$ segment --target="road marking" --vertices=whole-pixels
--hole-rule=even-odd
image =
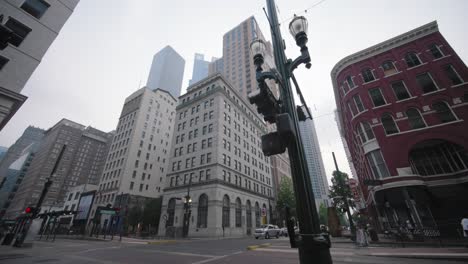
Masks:
[[[123,264],[125,263],[114,261],[116,260],[109,261],[105,260],[101,260],[94,258],[82,256],[76,255],[63,255],[64,257],[76,259],[97,263],[104,264]]]
[[[159,253],[176,255],[189,256],[200,257],[209,258],[213,258],[218,257],[220,256],[212,255],[196,254],[192,253],[182,252],[166,251],[160,250],[139,250],[137,251],[148,252]]]
[[[86,253],[86,252],[90,252],[98,250],[112,249],[119,248],[121,247],[114,246],[112,247],[106,247],[100,248],[88,249],[83,251],[77,252],[77,254]]]
[[[223,256],[219,256],[208,259],[195,262],[192,262],[192,264],[202,264],[211,262],[217,260],[227,257],[229,255],[225,255]]]

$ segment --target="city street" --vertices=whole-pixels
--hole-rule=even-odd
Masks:
[[[0,247],[0,263],[117,263],[169,263],[173,264],[184,263],[200,264],[205,263],[215,264],[220,263],[298,263],[297,251],[289,248],[287,239],[283,238],[278,239],[258,240],[247,238],[231,239],[196,240],[178,241],[156,241],[152,244],[142,240],[126,239],[122,242],[114,241],[96,241],[65,239],[58,239],[54,242],[37,241],[33,248],[24,248]],[[435,263],[467,263],[461,259],[455,260],[445,260],[385,257],[387,253],[394,256],[396,251],[400,253],[409,252],[437,252],[438,249],[429,249],[377,248],[357,249],[350,243],[335,243],[332,249],[334,263]],[[266,243],[272,244],[265,247],[248,250],[247,246],[260,245]],[[453,252],[461,252],[468,253],[465,249],[449,249]],[[379,254],[384,256],[369,256],[369,254]]]

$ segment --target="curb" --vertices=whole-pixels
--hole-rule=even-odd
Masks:
[[[147,244],[152,245],[170,244],[174,244],[180,242],[176,240],[161,240],[159,241],[151,241],[147,242]]]
[[[249,246],[248,245],[247,250],[254,250],[258,248],[263,248],[270,247],[271,245],[271,243],[263,243],[265,244],[253,245]]]
[[[468,254],[462,253],[415,253],[399,254],[391,253],[393,254],[385,253],[372,253],[368,254],[364,254],[368,256],[379,257],[388,257],[403,258],[424,259],[435,259],[439,260],[443,259],[448,260],[468,260]]]

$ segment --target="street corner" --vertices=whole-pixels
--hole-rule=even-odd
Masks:
[[[271,246],[273,244],[269,243],[262,243],[264,244],[252,245],[247,247],[247,250],[255,250],[259,248],[266,248]]]

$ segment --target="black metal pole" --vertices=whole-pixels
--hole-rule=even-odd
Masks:
[[[347,215],[349,222],[351,234],[351,238],[354,242],[356,238],[356,231],[353,219],[352,218],[350,211],[350,208],[347,197],[343,197],[346,208]],[[339,170],[338,166],[334,152],[332,152],[332,154],[335,166],[337,173],[341,174],[340,170]],[[346,183],[341,182],[340,184],[344,184]],[[341,177],[340,178],[341,180]]]
[[[288,150],[295,193],[297,204],[297,213],[300,223],[301,240],[299,244],[299,253],[300,263],[304,264],[315,263],[325,264],[332,263],[329,247],[331,246],[321,233],[319,225],[319,219],[317,211],[309,173],[305,157],[299,126],[295,103],[290,82],[290,71],[289,64],[284,51],[284,43],[282,38],[274,0],[267,0],[267,5],[269,17],[271,25],[271,31],[276,68],[282,78],[281,87],[281,97],[284,111],[289,114],[293,122],[293,130],[296,136],[295,140],[291,140],[288,146]]]

